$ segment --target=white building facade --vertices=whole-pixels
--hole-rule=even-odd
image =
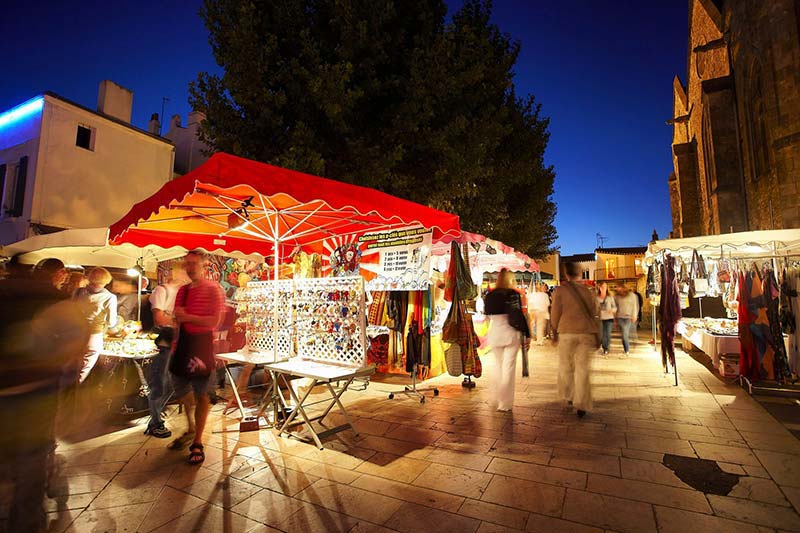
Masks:
[[[187,127],[182,127],[180,115],[173,115],[170,121],[169,131],[163,136],[175,145],[175,164],[174,168],[176,175],[184,175],[207,161],[209,150],[209,146],[200,140],[199,135],[200,124],[205,120],[205,115],[197,110],[188,114]]]
[[[48,92],[0,114],[0,245],[6,245],[39,234],[67,228],[87,228],[108,226],[123,216],[133,205],[149,196],[171,179],[176,150],[170,141],[130,125],[133,93],[108,80],[100,84],[97,112]]]

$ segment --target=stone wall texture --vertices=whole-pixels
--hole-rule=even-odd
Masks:
[[[800,0],[689,0],[689,37],[685,86],[677,76],[673,84],[673,156],[674,170],[669,179],[674,237],[679,237],[776,228],[799,228],[800,222]]]

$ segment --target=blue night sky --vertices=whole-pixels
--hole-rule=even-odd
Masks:
[[[517,94],[533,93],[542,105],[543,114],[550,117],[551,138],[545,160],[555,168],[556,227],[562,254],[591,252],[597,244],[596,233],[604,235],[606,247],[646,245],[654,227],[664,239],[671,228],[667,180],[672,167],[670,154],[671,128],[664,123],[671,117],[673,75],[686,79],[687,0],[618,1],[576,0],[495,0],[494,21],[523,44],[516,70]],[[0,110],[8,109],[48,89],[93,109],[96,105],[98,82],[108,78],[134,91],[133,124],[145,128],[151,114],[161,110],[162,96],[170,97],[165,115],[180,114],[185,125],[188,110],[188,84],[201,71],[218,71],[199,15],[200,0],[169,1],[73,2],[29,0],[7,2],[0,23]],[[462,4],[460,0],[449,0],[451,10]]]

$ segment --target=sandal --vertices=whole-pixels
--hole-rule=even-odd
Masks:
[[[193,443],[189,448],[190,453],[188,459],[189,465],[198,465],[202,463],[205,459],[204,449],[203,445],[198,443]]]
[[[182,449],[188,445],[193,441],[195,434],[194,432],[185,432],[184,434],[177,438],[172,441],[167,447],[173,450],[178,450]]]

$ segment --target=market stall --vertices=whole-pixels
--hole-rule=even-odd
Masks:
[[[674,367],[674,355],[670,353],[671,335],[675,332],[682,334],[687,346],[692,345],[706,353],[723,375],[738,375],[749,383],[785,383],[794,379],[798,372],[798,334],[800,330],[800,307],[797,296],[799,275],[797,262],[800,257],[800,229],[757,231],[656,241],[650,243],[644,262],[649,266],[647,295],[659,304],[660,311],[669,310],[670,320],[662,320],[662,355],[665,365],[671,361]],[[702,309],[718,301],[717,313],[728,315],[709,317]],[[682,315],[698,315],[693,320]]]
[[[262,286],[247,284],[245,301],[250,309],[247,345],[242,353],[272,356],[273,365],[291,358],[296,375],[313,379],[312,370],[327,365],[361,370],[366,361],[364,297],[354,307],[350,299],[361,291],[353,289],[349,276],[362,274],[362,283],[380,283],[389,289],[404,284],[426,289],[428,281],[417,278],[409,263],[421,263],[426,251],[420,247],[418,255],[404,260],[385,254],[386,246],[374,246],[375,240],[388,239],[388,246],[402,246],[423,239],[428,232],[433,241],[448,241],[460,235],[458,217],[376,191],[222,154],[215,154],[203,166],[166,184],[151,197],[135,205],[128,214],[110,228],[112,244],[180,246],[186,249],[200,248],[212,253],[260,254],[272,266],[274,279]],[[293,262],[302,254],[325,258],[323,269],[333,275],[324,279],[325,289],[308,289],[303,283],[314,285],[316,278],[291,280],[291,289],[278,277],[278,265]],[[325,309],[329,320],[304,316],[305,308]],[[348,359],[326,360],[327,354],[352,353]],[[288,367],[273,367],[273,384]],[[316,382],[323,383],[331,376],[320,371]],[[290,418],[298,416],[305,422],[300,404]],[[332,297],[347,295],[347,306]]]

